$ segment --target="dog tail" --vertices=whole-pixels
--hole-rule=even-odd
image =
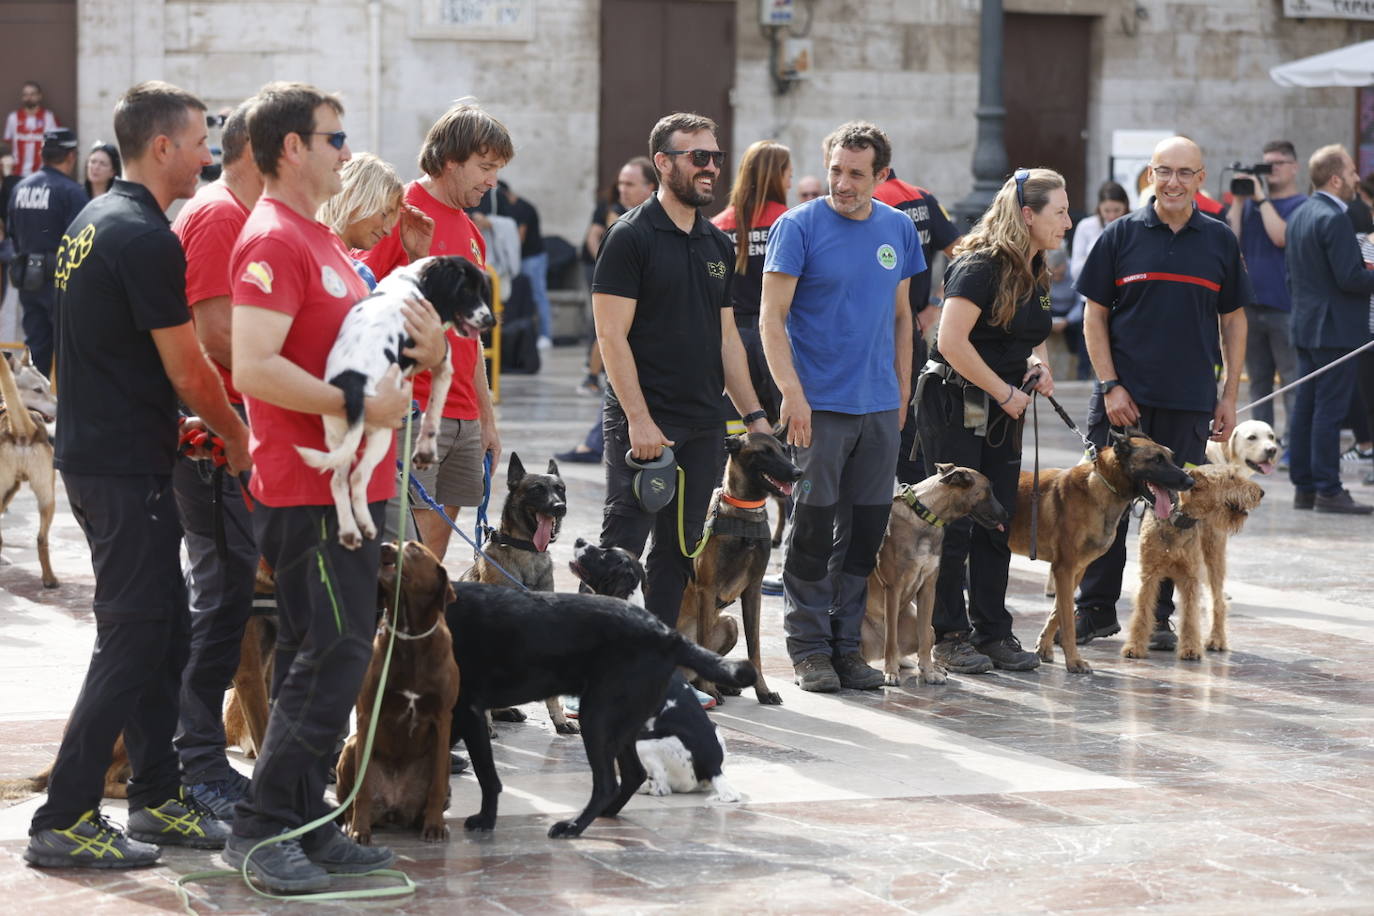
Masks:
[[[673,633],[677,640],[674,651],[674,661],[681,666],[691,669],[703,677],[715,683],[742,688],[752,686],[758,678],[757,671],[748,660],[729,661],[716,654],[697,645],[679,634]]]
[[[14,779],[8,779],[0,780],[0,800],[8,800],[21,798],[47,791],[49,771],[45,772],[36,776]]]
[[[362,420],[367,376],[355,370],[344,370],[328,381],[343,392],[346,419],[350,430],[355,430]],[[322,471],[349,467],[356,451],[360,440],[350,435],[337,447],[331,451],[295,446],[305,464]]]

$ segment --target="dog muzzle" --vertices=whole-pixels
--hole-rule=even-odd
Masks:
[[[650,513],[655,513],[670,503],[675,495],[676,489],[676,460],[671,448],[665,446],[658,458],[645,462],[641,462],[634,458],[632,451],[627,451],[625,455],[626,464],[637,471],[633,478],[632,484],[635,497],[644,511]]]

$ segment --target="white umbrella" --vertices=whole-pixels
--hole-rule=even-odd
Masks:
[[[1272,67],[1269,72],[1272,79],[1281,86],[1314,88],[1331,87],[1361,87],[1374,85],[1374,41],[1368,41]]]

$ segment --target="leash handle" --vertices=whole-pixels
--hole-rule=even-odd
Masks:
[[[487,514],[491,493],[491,483],[493,464],[491,451],[485,451],[483,457],[483,497],[476,511],[474,538],[477,546],[484,542],[483,531],[490,531]]]

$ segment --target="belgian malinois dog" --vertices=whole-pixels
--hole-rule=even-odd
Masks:
[[[993,495],[989,480],[977,470],[943,463],[937,465],[937,473],[911,486],[903,486],[894,499],[889,521],[873,572],[869,575],[866,611],[862,626],[861,649],[866,660],[882,660],[886,686],[900,686],[902,658],[916,653],[920,683],[934,684],[946,682],[946,672],[932,661],[933,612],[942,546],[947,525],[966,516],[985,528],[1002,529],[1009,518],[1006,510]]]
[[[1039,484],[1037,558],[1050,561],[1055,588],[1055,612],[1047,619],[1036,648],[1042,661],[1053,662],[1055,633],[1060,632],[1067,670],[1074,673],[1091,673],[1091,666],[1080,656],[1075,638],[1074,593],[1087,566],[1107,551],[1115,537],[1118,523],[1132,501],[1138,497],[1150,502],[1157,518],[1168,518],[1180,493],[1193,487],[1193,478],[1174,463],[1172,451],[1139,433],[1124,435],[1112,432],[1112,445],[1098,450],[1095,458],[1067,469],[1041,469]],[[1020,473],[1017,502],[1009,537],[1012,552],[1029,556],[1032,488],[1032,473]]]
[[[721,614],[721,609],[739,599],[749,658],[759,676],[753,686],[759,703],[772,705],[781,704],[781,697],[767,688],[760,659],[759,633],[761,586],[772,548],[772,534],[768,525],[766,504],[770,496],[788,497],[802,472],[787,456],[776,430],[775,434],[749,433],[727,437],[724,444],[728,455],[722,487],[715,490],[708,513],[711,535],[703,551],[694,562],[694,575],[685,590],[677,624],[678,630],[701,646],[721,655],[728,653],[738,642],[739,629],[735,619]],[[699,675],[695,686],[721,701],[721,690]]]

